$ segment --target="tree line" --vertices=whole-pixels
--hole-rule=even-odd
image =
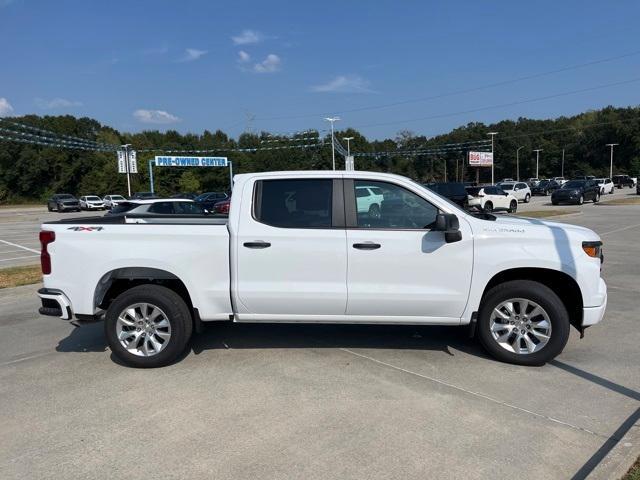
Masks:
[[[489,124],[475,122],[456,128],[448,133],[429,138],[407,131],[401,131],[393,139],[371,140],[352,128],[336,132],[336,138],[351,137],[351,152],[370,154],[355,157],[356,169],[389,172],[408,176],[420,182],[450,180],[475,181],[475,169],[466,165],[467,146],[456,148],[434,154],[401,154],[405,151],[422,151],[444,145],[486,140],[489,131],[498,132],[495,138],[495,180],[505,177],[516,178],[516,152],[519,148],[519,179],[535,176],[535,149],[541,149],[539,170],[541,178],[561,175],[564,149],[564,176],[586,175],[609,176],[610,151],[606,144],[617,143],[614,152],[614,174],[640,175],[640,107],[606,108],[572,116],[545,120],[521,118]],[[9,120],[56,133],[116,145],[129,144],[138,151],[138,173],[132,176],[132,192],[149,190],[148,160],[161,153],[141,150],[217,150],[232,161],[234,173],[274,170],[332,169],[330,138],[311,131],[292,138],[273,136],[266,132],[241,134],[236,140],[220,130],[213,132],[206,130],[201,134],[182,134],[174,130],[133,133],[120,132],[93,119],[70,116],[43,116],[27,115]],[[41,201],[53,193],[92,194],[127,194],[126,176],[117,173],[116,153],[60,148],[0,140],[0,202]],[[224,168],[163,167],[154,169],[156,191],[162,195],[184,192],[229,190],[229,172]],[[489,168],[481,168],[480,181],[490,181]],[[337,154],[336,165],[343,166],[343,158]],[[0,119],[0,127],[15,129]],[[285,148],[304,144],[313,146],[305,148]],[[236,151],[239,149],[258,149],[254,151]]]

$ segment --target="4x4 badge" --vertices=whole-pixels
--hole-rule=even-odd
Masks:
[[[75,226],[73,227],[69,227],[68,230],[79,231],[89,231],[87,232],[95,231],[99,231],[103,230],[103,227],[91,227],[79,226]]]

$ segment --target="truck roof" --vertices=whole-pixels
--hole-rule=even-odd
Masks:
[[[349,177],[365,177],[370,175],[380,179],[386,178],[391,179],[399,179],[406,181],[408,177],[393,174],[377,172],[357,170],[356,171],[332,170],[322,170],[318,171],[314,170],[301,170],[297,171],[278,171],[251,173],[234,175],[234,179],[239,180],[248,180],[255,177],[263,177],[267,176],[280,177],[293,176],[298,177],[305,176],[317,178],[320,177],[334,178],[340,176],[348,178]]]

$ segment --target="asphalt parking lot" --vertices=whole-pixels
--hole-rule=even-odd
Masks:
[[[459,328],[400,326],[280,325],[213,324],[193,340],[193,348],[179,363],[158,370],[136,370],[119,365],[110,357],[100,323],[78,328],[64,321],[37,315],[36,285],[0,291],[0,479],[45,478],[116,478],[141,475],[157,478],[303,478],[310,479],[385,478],[528,478],[615,478],[624,462],[640,454],[640,331],[639,327],[640,205],[603,205],[578,207],[583,213],[560,220],[593,228],[605,242],[604,275],[609,287],[609,303],[604,322],[587,330],[584,340],[574,330],[562,356],[544,367],[530,368],[501,364],[491,359]],[[0,223],[0,239],[38,250],[31,238],[47,214],[37,210],[18,221]]]

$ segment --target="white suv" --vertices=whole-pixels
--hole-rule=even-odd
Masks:
[[[105,208],[103,200],[99,197],[94,195],[81,196],[79,200],[81,210],[101,210]]]
[[[497,185],[503,190],[513,195],[517,200],[525,203],[529,203],[532,194],[530,187],[526,183],[522,182],[502,182]]]
[[[608,194],[613,194],[615,186],[610,178],[596,178],[598,179],[594,179],[598,184],[600,188],[600,193],[601,195]]]
[[[105,208],[110,210],[117,205],[122,202],[125,202],[126,200],[123,196],[119,195],[106,195],[103,199]]]
[[[356,202],[357,206],[357,213],[363,213],[367,214],[372,218],[379,218],[380,216],[382,202],[384,201],[384,196],[382,191],[379,187],[373,186],[357,186],[355,189]]]
[[[469,208],[474,208],[488,213],[499,210],[506,211],[513,214],[517,211],[518,201],[515,196],[506,192],[497,186],[487,186],[485,187],[467,187],[467,192],[469,196]]]

